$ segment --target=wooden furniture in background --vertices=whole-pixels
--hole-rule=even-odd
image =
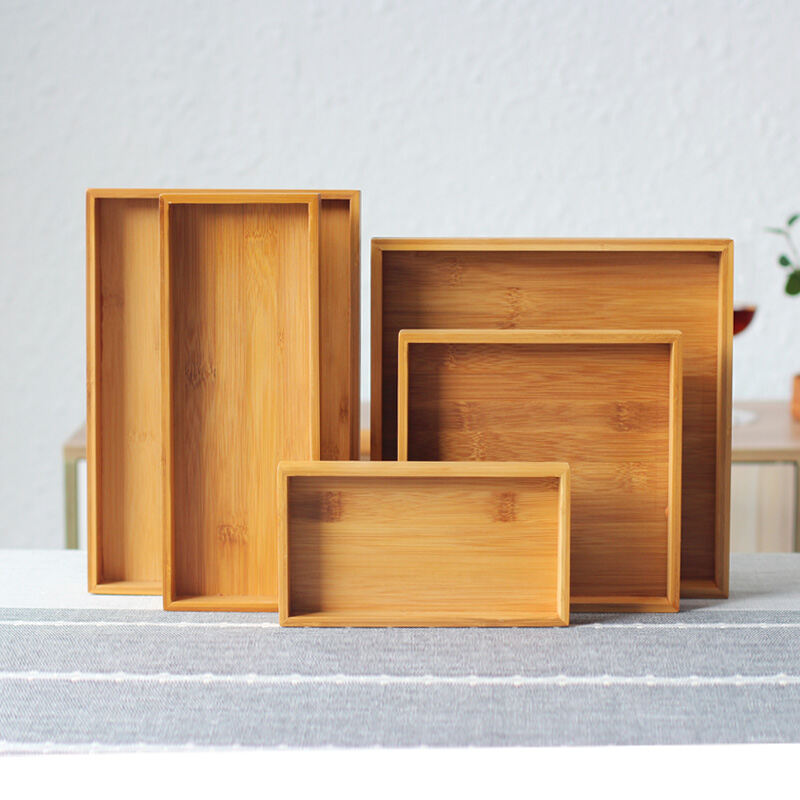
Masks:
[[[728,591],[731,392],[732,278],[733,245],[730,240],[631,240],[375,239],[372,243],[372,458],[392,460],[396,455],[397,415],[397,339],[400,329],[494,328],[507,329],[678,329],[683,333],[684,385],[681,593],[682,597],[724,597]]]
[[[484,464],[311,462],[282,464],[279,468],[280,523],[280,623],[286,626],[479,626],[568,625],[569,613],[569,466],[558,463],[528,464]]]
[[[570,463],[572,478],[571,519],[571,606],[574,611],[677,611],[679,606],[681,447],[681,334],[677,332],[645,331],[406,330],[399,333],[398,445],[400,461],[541,461],[548,457]]]
[[[86,459],[86,425],[84,424],[69,437],[64,443],[62,449],[64,468],[64,499],[65,521],[65,549],[78,549],[79,543],[78,481],[77,466],[80,461]]]
[[[164,482],[164,608],[172,610],[277,610],[277,529],[276,464],[283,459],[319,459],[320,450],[319,359],[319,198],[318,194],[228,193],[163,193],[161,197],[163,423],[166,478]]]
[[[161,516],[162,482],[159,304],[159,249],[158,190],[112,190],[90,189],[87,193],[87,446],[89,591],[100,593],[125,594],[159,594],[161,590]]]
[[[734,464],[734,482],[740,484],[740,491],[744,490],[748,479],[758,481],[758,491],[753,508],[753,499],[733,497],[733,508],[740,511],[734,517],[734,543],[737,539],[742,543],[741,547],[752,551],[800,550],[800,422],[793,419],[789,402],[784,401],[737,402],[737,407],[755,414],[754,422],[733,427],[732,460]],[[776,470],[774,465],[790,465],[794,472],[785,478],[791,480],[794,503],[791,533],[780,535],[781,521],[786,515],[787,506],[782,502],[775,508],[775,494],[783,495],[781,481],[783,470]],[[743,519],[743,509],[736,509],[740,500],[747,500],[752,514]]]

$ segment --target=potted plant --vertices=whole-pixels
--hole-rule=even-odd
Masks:
[[[778,265],[786,271],[786,280],[784,288],[787,295],[794,296],[800,294],[800,254],[793,237],[796,223],[800,220],[800,213],[795,213],[788,218],[784,227],[775,227],[767,228],[767,231],[783,238],[786,245],[786,251],[778,255]],[[794,375],[794,382],[792,404],[792,415],[800,422],[800,375]]]

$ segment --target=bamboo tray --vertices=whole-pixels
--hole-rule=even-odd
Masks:
[[[110,594],[160,594],[162,565],[161,508],[162,490],[160,364],[159,354],[159,219],[158,190],[88,190],[87,195],[87,438],[89,591]]]
[[[539,461],[548,456],[570,464],[572,476],[571,603],[572,611],[677,611],[679,603],[681,399],[681,334],[676,332],[425,330],[399,332],[399,458],[403,461]]]
[[[164,500],[164,608],[172,610],[277,610],[277,528],[276,465],[282,458],[319,458],[319,360],[318,289],[319,198],[317,194],[225,193],[214,195],[207,193],[165,194],[161,195],[162,268],[163,422],[166,474]]]
[[[96,593],[162,594],[162,477],[159,325],[160,319],[159,197],[169,189],[90,189],[87,193],[87,338],[88,412],[87,421],[89,590]],[[320,196],[319,226],[320,446],[322,456],[329,459],[355,459],[359,458],[360,192],[352,190],[309,192]],[[215,192],[194,190],[206,196]]]
[[[561,463],[519,464],[468,464],[345,462],[285,463],[279,466],[280,528],[280,623],[292,626],[561,626],[569,622],[569,466]]]
[[[372,459],[394,459],[397,453],[397,336],[400,329],[621,329],[680,330],[683,334],[684,387],[681,593],[682,597],[725,597],[728,591],[731,385],[732,289],[733,244],[728,240],[561,240],[377,239],[372,242]]]

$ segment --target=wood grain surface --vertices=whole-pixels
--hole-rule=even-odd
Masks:
[[[405,461],[540,461],[550,457],[570,464],[572,473],[571,606],[574,611],[677,611],[679,603],[680,504],[680,334],[676,332],[598,332],[470,331],[440,330],[399,332],[399,459]]]
[[[107,594],[160,594],[162,564],[161,525],[162,469],[161,446],[159,262],[158,190],[88,190],[87,197],[87,423],[89,591]]]
[[[282,506],[280,544],[280,619],[282,625],[313,626],[446,626],[567,625],[569,617],[569,468],[564,464],[416,464],[361,462],[284,463],[278,471]]]
[[[173,193],[161,195],[162,249],[163,421],[166,474],[164,501],[165,560],[164,569],[164,608],[194,610],[277,610],[277,531],[276,464],[283,458],[319,458],[318,278],[319,199],[317,194],[241,194]]]
[[[733,244],[728,240],[567,240],[375,239],[372,244],[372,459],[394,459],[397,451],[397,339],[400,329],[669,329],[683,332],[684,388],[681,595],[685,597],[724,597],[728,591],[730,468],[732,293]]]

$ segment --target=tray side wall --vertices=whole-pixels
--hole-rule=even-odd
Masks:
[[[358,192],[353,192],[350,197],[320,197],[320,306],[320,379],[321,457],[326,460],[357,460],[359,456],[360,378],[359,352],[360,338],[360,270],[359,245],[360,230]]]

